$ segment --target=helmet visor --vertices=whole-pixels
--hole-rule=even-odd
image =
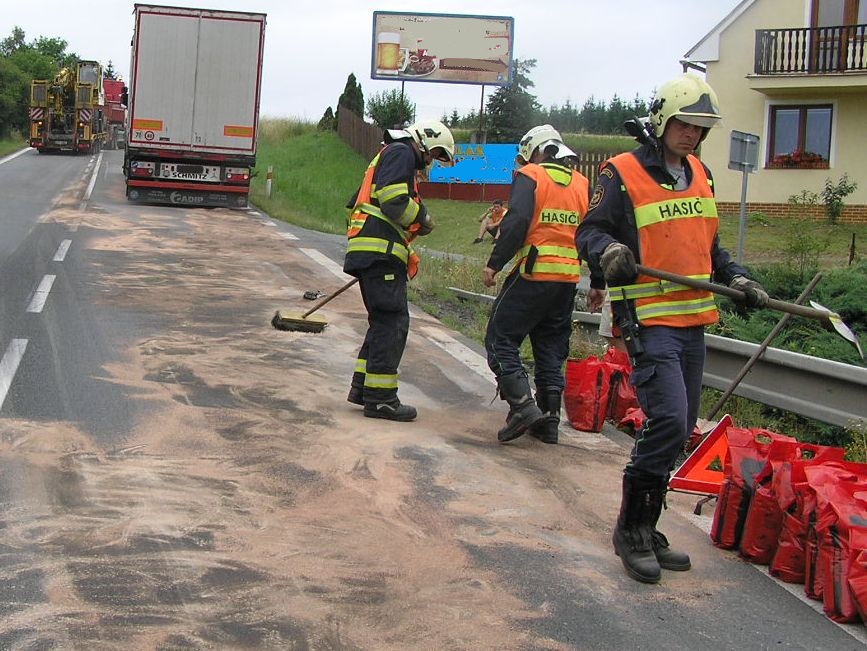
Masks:
[[[436,146],[430,150],[431,157],[445,166],[450,166],[454,164],[454,158],[450,151],[444,147]]]
[[[552,139],[544,142],[538,146],[538,150],[554,159],[559,159],[571,156],[578,156],[570,148],[560,141]]]
[[[679,114],[675,114],[673,117],[684,123],[704,128],[711,128],[715,126],[719,123],[721,118],[719,116],[709,115]]]

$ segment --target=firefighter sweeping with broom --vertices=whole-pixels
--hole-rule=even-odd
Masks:
[[[634,363],[631,379],[646,419],[636,438],[623,478],[621,507],[612,542],[629,576],[641,582],[654,583],[660,580],[660,568],[678,571],[690,570],[690,556],[671,548],[665,536],[655,528],[661,514],[670,473],[678,455],[697,420],[705,355],[704,326],[719,320],[712,292],[665,283],[639,272],[638,264],[674,271],[687,278],[713,279],[738,290],[748,308],[766,306],[770,297],[760,285],[746,277],[746,273],[719,244],[717,211],[710,172],[693,152],[721,117],[715,92],[701,77],[686,73],[661,86],[651,106],[648,125],[631,131],[643,144],[635,150],[610,159],[603,165],[587,214],[578,231],[579,251],[591,267],[591,282],[601,274],[608,284],[615,320]]]
[[[370,163],[357,193],[350,206],[347,250],[343,268],[346,273],[359,279],[362,298],[368,314],[369,327],[357,359],[347,400],[351,403],[364,406],[364,416],[399,421],[413,421],[418,413],[414,407],[401,403],[398,397],[398,368],[405,348],[409,325],[407,294],[407,279],[415,276],[419,259],[410,245],[412,238],[430,233],[434,226],[433,220],[417,193],[416,174],[430,165],[434,159],[450,165],[454,158],[454,139],[448,128],[439,121],[418,121],[404,130],[387,130],[384,135],[384,147]]]

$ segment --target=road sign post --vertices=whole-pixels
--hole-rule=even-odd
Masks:
[[[746,203],[748,180],[748,174],[756,171],[758,162],[758,154],[759,136],[743,132],[732,130],[730,142],[730,153],[728,167],[729,169],[742,171],[742,181],[737,259],[738,263],[743,264],[744,252],[744,244],[746,225]]]

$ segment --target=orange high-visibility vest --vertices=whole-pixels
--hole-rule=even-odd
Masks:
[[[662,186],[650,176],[632,153],[623,153],[611,159],[633,204],[639,238],[640,258],[643,265],[702,280],[710,280],[712,273],[711,252],[718,228],[718,214],[710,183],[703,165],[694,155],[686,156],[692,171],[692,181],[686,189],[678,191]],[[640,274],[633,285],[608,288],[612,300],[634,299],[636,316],[641,324],[686,327],[716,323],[719,317],[712,293],[706,290],[694,289]]]
[[[577,227],[588,209],[589,180],[579,173],[561,165],[552,163],[527,164],[517,171],[531,178],[536,182],[535,199],[535,211],[523,246],[517,253],[519,268],[522,275],[527,280],[577,283],[580,279],[580,265],[575,238]],[[531,269],[527,269],[528,256],[534,248],[537,256]]]
[[[391,254],[407,265],[407,274],[409,278],[414,278],[418,271],[419,257],[410,244],[419,228],[419,224],[412,224],[406,231],[386,217],[380,208],[371,202],[372,197],[376,191],[374,185],[374,174],[384,147],[372,160],[366,171],[348,222],[347,236],[348,240],[347,252],[360,251]],[[360,235],[368,217],[382,220],[394,230],[396,239],[388,239],[377,237],[367,237]],[[419,202],[416,181],[416,194],[414,201]]]
[[[491,225],[497,225],[501,222],[507,211],[505,207],[501,206],[492,207],[491,214]]]

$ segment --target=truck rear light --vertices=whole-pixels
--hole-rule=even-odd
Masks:
[[[245,182],[249,180],[250,176],[250,172],[249,168],[226,168],[226,182]]]
[[[155,163],[149,162],[131,161],[130,166],[131,176],[143,177],[154,176],[155,168]]]

